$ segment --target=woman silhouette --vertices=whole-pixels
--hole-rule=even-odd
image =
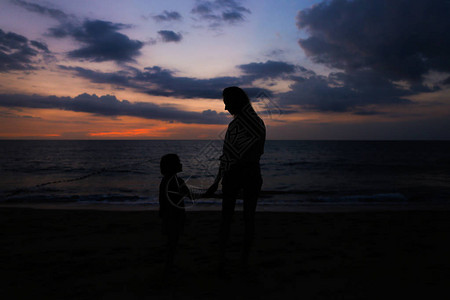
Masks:
[[[247,264],[254,235],[254,219],[257,202],[262,184],[262,178],[260,168],[260,158],[264,151],[265,138],[266,132],[264,123],[254,110],[246,93],[240,87],[228,87],[223,90],[223,100],[225,105],[225,109],[234,117],[228,126],[223,145],[223,153],[220,159],[220,164],[219,171],[214,182],[208,190],[206,195],[212,195],[217,189],[221,180],[223,193],[222,210],[222,220],[220,228],[220,262],[219,267],[222,272],[225,264],[225,250],[229,237],[232,218],[235,208],[236,199],[240,191],[242,191],[245,229],[243,250],[242,253],[242,264]]]

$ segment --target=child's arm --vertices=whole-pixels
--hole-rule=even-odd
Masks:
[[[193,200],[194,198],[192,192],[186,184],[184,180],[180,178],[179,179],[180,192],[185,198],[186,196],[190,199]]]

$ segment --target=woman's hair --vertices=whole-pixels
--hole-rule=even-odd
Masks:
[[[238,111],[239,111],[245,106],[249,104],[250,104],[250,100],[248,96],[244,90],[240,88],[235,86],[231,86],[224,89],[222,94],[223,96],[224,101],[226,105],[230,105],[236,109]]]
[[[177,154],[170,153],[165,155],[161,157],[160,164],[160,168],[161,174],[166,175],[168,175],[176,173],[179,165],[180,164],[180,160]]]

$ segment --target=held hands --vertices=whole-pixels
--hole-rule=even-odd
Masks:
[[[216,191],[217,191],[220,181],[221,183],[222,177],[222,166],[221,168],[220,166],[219,171],[214,181],[214,182],[202,196],[202,198],[213,198]]]
[[[214,182],[203,195],[204,198],[209,198],[213,197],[215,192],[217,191],[219,183],[218,182]]]

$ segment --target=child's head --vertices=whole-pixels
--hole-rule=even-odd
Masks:
[[[171,154],[173,153],[162,156],[160,163],[160,169],[162,174],[166,176],[167,175],[172,175],[182,171],[182,165],[179,158],[177,154]]]

